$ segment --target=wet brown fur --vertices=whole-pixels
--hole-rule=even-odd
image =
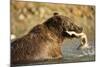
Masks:
[[[62,58],[61,45],[63,41],[66,37],[70,37],[64,32],[67,30],[72,30],[77,32],[78,33],[82,32],[82,29],[76,25],[74,25],[71,21],[70,23],[69,18],[59,15],[58,16],[55,12],[55,15],[47,20],[47,21],[42,24],[40,24],[36,26],[32,29],[31,29],[29,33],[21,38],[18,39],[11,43],[11,63],[14,64],[25,63],[33,61],[36,61],[50,59],[58,59]]]

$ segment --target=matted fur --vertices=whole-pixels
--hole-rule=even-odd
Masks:
[[[29,33],[21,38],[18,39],[11,43],[11,63],[14,64],[26,63],[34,61],[44,60],[51,59],[58,59],[62,58],[62,55],[61,48],[63,40],[68,37],[68,38],[72,38],[66,33],[67,29],[69,31],[75,31],[76,33],[80,33],[82,32],[82,28],[77,25],[73,24],[75,23],[71,21],[70,18],[69,18],[65,16],[59,15],[56,13],[54,13],[54,16],[53,16],[46,21],[42,24],[36,25],[38,26],[33,27],[33,29],[31,29]]]

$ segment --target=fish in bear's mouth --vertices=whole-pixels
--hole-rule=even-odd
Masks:
[[[70,37],[74,37],[79,38],[81,39],[81,43],[78,47],[77,49],[79,50],[80,49],[90,48],[86,34],[82,32],[83,33],[77,33],[73,31],[66,31],[66,32]]]

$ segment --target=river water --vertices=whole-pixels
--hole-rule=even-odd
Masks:
[[[63,58],[59,60],[48,60],[36,62],[31,63],[27,64],[18,64],[18,66],[29,65],[37,65],[50,64],[55,64],[66,63],[70,63],[83,62],[90,62],[95,61],[95,41],[94,40],[90,41],[89,42],[90,47],[91,45],[91,49],[87,50],[88,49],[84,49],[84,53],[83,50],[77,50],[76,48],[79,46],[80,42],[78,39],[68,39],[66,40],[65,40],[63,44],[62,49],[61,49],[63,54]]]

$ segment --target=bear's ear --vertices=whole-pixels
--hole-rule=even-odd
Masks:
[[[59,13],[56,12],[52,15],[56,16],[60,14]]]

